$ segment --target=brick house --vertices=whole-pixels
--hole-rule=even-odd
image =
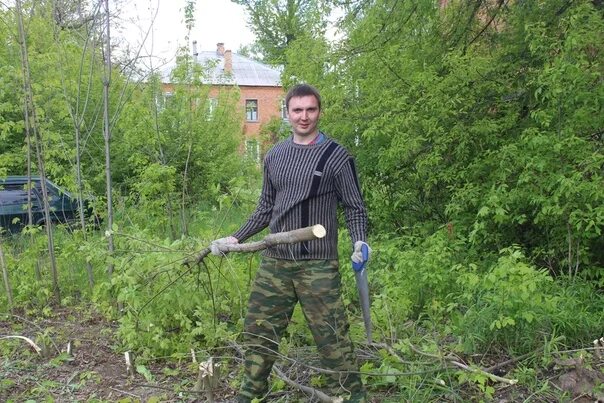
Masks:
[[[284,100],[284,90],[280,82],[280,71],[276,69],[233,52],[225,48],[224,43],[218,43],[216,51],[197,51],[197,42],[193,40],[192,53],[194,58],[199,64],[211,66],[205,83],[211,85],[209,94],[210,102],[217,99],[219,93],[224,87],[237,86],[240,94],[239,103],[241,114],[244,118],[242,124],[245,141],[246,152],[257,158],[260,150],[258,134],[262,126],[273,118],[285,119]],[[169,94],[172,86],[165,78],[170,75],[164,74],[164,91]]]

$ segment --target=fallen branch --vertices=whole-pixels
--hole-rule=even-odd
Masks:
[[[535,351],[524,354],[518,357],[512,358],[502,362],[493,365],[489,367],[483,369],[487,372],[493,372],[499,369],[518,362],[525,360],[525,359],[530,357],[540,350],[535,350]]]
[[[478,373],[482,374],[495,381],[512,385],[516,384],[519,381],[516,379],[510,379],[497,376],[482,369],[474,367],[471,367],[465,364],[461,363],[457,361],[451,357],[445,357],[450,363],[457,367],[473,373]]]
[[[397,359],[400,363],[408,365],[414,365],[418,363],[416,362],[405,360],[403,359],[393,347],[385,343],[371,343],[370,345],[378,348],[382,348],[388,351],[388,353]]]
[[[122,394],[133,397],[140,400],[141,396],[131,393],[127,391],[121,390],[114,387],[110,386],[110,389]]]
[[[23,322],[36,328],[40,331],[40,333],[44,334],[46,330],[34,322],[22,317],[15,314],[9,314],[9,315],[18,320]],[[59,348],[53,340],[53,339],[49,337],[49,341],[55,349],[58,355],[61,352]]]
[[[300,384],[289,378],[280,368],[277,364],[273,364],[273,370],[277,376],[287,384],[292,387],[298,389],[307,394],[317,398],[319,401],[327,403],[333,403],[339,401],[314,388]],[[233,342],[228,343],[242,356],[244,355],[243,351],[240,345]]]
[[[412,350],[417,353],[424,356],[449,362],[451,364],[454,366],[467,371],[475,373],[479,373],[484,375],[495,381],[512,385],[516,384],[518,381],[517,379],[513,379],[503,378],[493,374],[483,369],[475,367],[471,367],[461,362],[457,361],[457,357],[451,356],[452,355],[443,356],[424,352],[418,348],[407,342],[407,343]]]
[[[402,372],[399,371],[395,372],[382,372],[360,371],[339,371],[315,366],[287,356],[275,350],[271,350],[271,354],[276,356],[280,359],[288,362],[294,365],[300,366],[312,371],[323,374],[355,374],[374,377],[405,377],[424,374],[437,372],[443,369],[439,368],[422,371]],[[246,345],[250,347],[262,348],[262,345]],[[239,352],[241,351],[235,345],[232,347]],[[406,363],[400,356],[396,356],[401,360],[402,363]],[[372,343],[372,345],[380,346],[381,343]]]
[[[42,355],[42,348],[39,347],[34,341],[29,338],[23,336],[17,335],[8,335],[6,336],[0,336],[0,340],[5,339],[12,339],[10,338],[20,339],[25,341],[35,350],[38,355]]]
[[[223,244],[217,245],[219,249],[222,253],[233,252],[254,252],[262,250],[275,245],[284,244],[291,244],[323,238],[327,234],[325,229],[322,225],[318,224],[313,226],[298,229],[290,231],[270,234],[266,235],[262,240],[254,242],[231,244]],[[211,252],[210,247],[206,247],[199,252],[195,258],[185,260],[183,264],[188,266],[192,264],[200,264],[203,259]]]
[[[275,365],[273,369],[277,376],[290,386],[298,389],[305,393],[311,397],[317,398],[319,401],[327,403],[332,403],[336,401],[336,399],[332,398],[326,394],[316,389],[298,383],[287,377],[283,371],[279,367]]]

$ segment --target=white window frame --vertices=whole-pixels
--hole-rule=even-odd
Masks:
[[[256,139],[249,139],[245,141],[245,149],[246,157],[251,160],[257,163],[260,163],[260,142]]]
[[[281,117],[283,121],[287,121],[288,119],[288,117],[287,108],[286,103],[284,98],[281,102]]]
[[[211,97],[207,99],[207,114],[209,120],[215,113],[218,107],[218,99],[213,97]]]
[[[258,99],[246,99],[245,101],[245,105],[246,121],[251,122],[258,122],[259,118],[259,104]],[[251,105],[255,105],[255,108],[251,109]]]

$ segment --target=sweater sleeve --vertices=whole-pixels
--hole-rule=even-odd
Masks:
[[[353,244],[357,241],[361,241],[366,242],[367,230],[367,214],[361,192],[354,162],[351,156],[336,176],[335,181],[337,196],[343,208],[347,227]]]
[[[275,201],[276,191],[272,185],[269,177],[267,164],[265,160],[263,172],[263,183],[260,198],[255,210],[239,230],[232,235],[241,242],[261,231],[269,225]]]

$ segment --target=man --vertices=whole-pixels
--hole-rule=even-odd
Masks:
[[[324,238],[292,245],[280,245],[266,249],[252,288],[244,328],[244,338],[248,349],[245,356],[245,375],[238,401],[245,402],[265,396],[268,391],[268,377],[275,359],[279,341],[290,319],[296,303],[299,302],[312,333],[325,368],[333,370],[334,374],[328,375],[328,385],[333,396],[345,396],[350,401],[364,401],[365,395],[348,330],[349,326],[341,298],[341,285],[338,264],[337,234],[338,230],[336,210],[338,203],[342,205],[353,248],[352,260],[362,261],[361,249],[366,240],[367,217],[352,157],[344,148],[318,130],[321,108],[321,97],[317,90],[310,85],[302,84],[294,87],[287,94],[285,100],[293,135],[273,147],[265,156],[262,192],[257,207],[248,220],[233,236],[216,240],[212,244],[212,253],[220,255],[219,244],[243,241],[267,227],[274,233],[320,224],[326,228],[327,234]]]

